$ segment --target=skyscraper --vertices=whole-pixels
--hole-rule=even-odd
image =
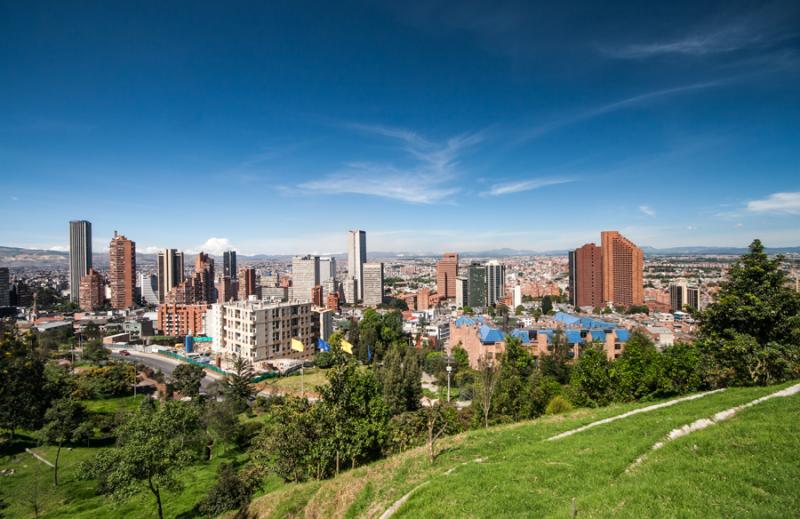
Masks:
[[[357,284],[356,291],[356,299],[363,299],[363,285],[362,281],[363,275],[363,266],[367,259],[366,236],[365,231],[359,230],[350,230],[348,236],[348,242],[347,246],[348,254],[348,275],[356,280]]]
[[[78,220],[69,222],[70,230],[70,301],[75,302],[79,302],[80,294],[80,282],[82,277],[88,274],[89,270],[92,266],[92,240],[91,223],[84,220]]]
[[[487,308],[487,269],[485,265],[481,265],[477,263],[473,263],[468,268],[467,306],[475,308]]]
[[[601,235],[602,274],[603,282],[602,298],[604,302],[609,302],[615,305],[628,307],[632,305],[640,305],[644,304],[643,283],[643,251],[617,231],[603,231]]]
[[[230,278],[232,281],[236,281],[238,273],[237,268],[237,260],[236,251],[232,250],[228,251],[223,251],[223,275]]]
[[[603,287],[602,278],[602,249],[594,244],[590,243],[570,252],[570,296],[572,304],[579,307],[586,306],[596,307],[602,305],[603,301],[602,291]]]
[[[242,301],[247,301],[250,295],[256,295],[256,270],[251,267],[243,267],[239,269],[238,278],[238,299]]]
[[[9,269],[6,267],[0,267],[0,307],[5,307],[10,306],[10,282]]]
[[[89,312],[97,310],[102,306],[105,299],[104,280],[100,274],[91,267],[86,275],[81,277],[79,284],[79,303],[82,310]]]
[[[150,274],[139,274],[139,281],[140,295],[142,303],[148,305],[159,305],[158,284],[158,276]]]
[[[302,301],[306,302],[311,301],[313,288],[320,284],[320,261],[319,256],[294,256],[292,262],[292,290],[293,298],[297,301]]]
[[[487,278],[487,306],[495,305],[505,297],[505,265],[502,264],[495,260],[493,260],[488,262],[486,266]]]
[[[445,253],[442,259],[437,262],[436,267],[436,273],[437,291],[440,298],[451,299],[455,298],[456,286],[456,278],[458,275],[458,253]]]
[[[184,281],[184,256],[182,252],[178,252],[174,249],[167,249],[159,253],[157,260],[158,276],[158,291],[159,301],[163,303],[167,294],[171,289]]]
[[[323,283],[329,279],[335,279],[336,275],[336,259],[333,257],[323,257],[319,259],[320,263],[320,283],[325,284]]]
[[[468,283],[468,278],[464,277],[458,277],[456,280],[455,300],[457,308],[462,308],[463,306],[468,305],[469,300]]]
[[[683,311],[687,307],[695,309],[699,309],[699,289],[695,287],[689,287],[687,281],[684,279],[680,279],[669,286],[670,301],[671,311]]]
[[[363,302],[364,306],[377,306],[383,303],[384,289],[384,263],[363,263]]]
[[[195,302],[212,303],[216,302],[214,282],[215,267],[214,260],[209,255],[201,251],[196,257],[195,266],[194,284],[195,288]]]
[[[109,245],[109,284],[111,291],[111,306],[115,309],[128,309],[134,306],[136,278],[136,254],[135,243],[122,235],[118,235],[115,230],[114,236]]]

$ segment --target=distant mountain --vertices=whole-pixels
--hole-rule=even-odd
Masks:
[[[64,267],[68,264],[69,256],[67,251],[34,249],[0,246],[0,266],[17,267]],[[748,252],[746,247],[718,247],[696,246],[657,248],[646,246],[642,248],[646,256],[713,255],[740,255]],[[500,248],[491,250],[459,252],[461,258],[492,258],[534,256],[567,256],[568,250],[539,251],[520,249]],[[369,259],[420,259],[441,257],[441,253],[436,253],[427,251],[407,252],[377,251],[369,253]],[[239,264],[245,264],[269,261],[291,261],[292,254],[260,254],[251,256],[238,254]],[[790,247],[766,248],[767,254],[800,254],[800,247]],[[137,264],[142,265],[156,265],[156,254],[137,253]],[[101,268],[108,265],[108,253],[98,253],[93,255],[93,263]],[[346,260],[346,253],[323,254],[334,257],[340,261]],[[193,263],[194,254],[187,254],[187,267]],[[219,263],[222,258],[215,257]]]

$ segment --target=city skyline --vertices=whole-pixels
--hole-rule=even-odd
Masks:
[[[247,255],[343,252],[340,230],[369,227],[371,250],[444,252],[501,248],[566,250],[587,242],[601,229],[616,229],[642,246],[745,246],[755,237],[775,247],[800,245],[800,183],[797,179],[800,65],[797,3],[777,1],[757,8],[740,2],[690,3],[643,11],[632,4],[613,9],[587,5],[582,17],[562,6],[544,12],[532,5],[475,1],[453,14],[452,4],[394,7],[355,3],[345,10],[314,3],[302,11],[271,5],[243,11],[211,5],[197,6],[190,15],[175,6],[131,11],[99,4],[16,4],[8,8],[0,26],[7,38],[0,55],[9,66],[0,71],[0,160],[6,185],[0,206],[0,245],[34,248],[67,248],[62,222],[81,218],[95,222],[93,250],[103,251],[116,228],[127,233],[143,253],[169,248],[217,253],[230,248]],[[201,185],[214,194],[214,219],[177,218],[165,224],[162,212],[168,201],[189,212],[203,201],[181,199],[187,185]]]

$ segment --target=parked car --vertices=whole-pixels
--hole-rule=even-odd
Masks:
[[[124,356],[128,356],[131,354],[126,350],[122,350],[118,353],[121,355]]]

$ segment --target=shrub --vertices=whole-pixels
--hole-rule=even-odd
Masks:
[[[570,411],[574,408],[571,403],[563,397],[559,395],[552,398],[546,407],[545,414],[550,415],[560,414],[566,412]]]

